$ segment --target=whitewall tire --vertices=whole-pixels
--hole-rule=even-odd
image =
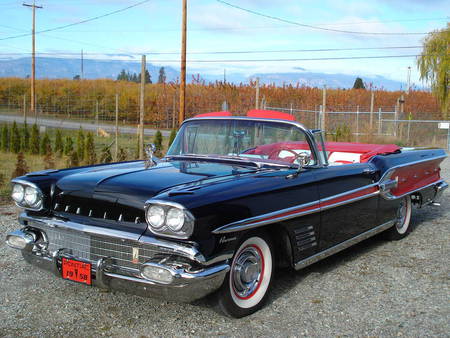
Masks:
[[[233,258],[230,270],[219,293],[219,304],[222,310],[230,316],[239,318],[253,313],[262,307],[267,297],[271,282],[273,273],[273,263],[274,259],[272,246],[270,240],[264,236],[260,235],[252,235],[243,241],[240,245]]]
[[[400,202],[396,214],[396,220],[395,225],[386,232],[388,239],[393,240],[398,240],[403,238],[408,235],[411,229],[410,224],[412,212],[412,205],[410,196],[404,196]]]

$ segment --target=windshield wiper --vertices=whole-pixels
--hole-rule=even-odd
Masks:
[[[254,160],[247,158],[243,158],[239,156],[212,155],[193,154],[184,154],[180,155],[168,155],[163,158],[169,160],[198,160],[212,162],[235,163],[240,165],[244,165],[256,167],[257,169],[261,169],[270,167],[283,168],[293,168],[292,164],[276,163],[270,162],[262,160],[263,159]]]

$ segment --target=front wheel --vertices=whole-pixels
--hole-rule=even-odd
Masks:
[[[230,270],[218,294],[219,298],[218,303],[223,312],[232,317],[239,318],[252,314],[262,307],[267,297],[273,274],[273,250],[270,240],[264,236],[254,235],[243,241],[233,258]]]
[[[412,211],[412,205],[410,196],[406,196],[402,198],[402,199],[397,210],[396,219],[395,225],[391,228],[387,230],[386,235],[389,240],[399,240],[407,236],[410,231],[410,223]]]

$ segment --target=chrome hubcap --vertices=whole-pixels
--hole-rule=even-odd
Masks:
[[[255,247],[250,246],[243,249],[237,258],[232,268],[232,280],[234,291],[238,297],[245,298],[251,295],[258,287],[260,280],[263,264],[263,260],[259,252]]]
[[[396,226],[398,230],[401,230],[404,226],[407,215],[407,204],[405,200],[402,200],[397,211]]]

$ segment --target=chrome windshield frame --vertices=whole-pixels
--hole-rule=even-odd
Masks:
[[[312,165],[305,166],[305,168],[317,168],[326,167],[327,163],[323,159],[317,146],[313,133],[301,123],[294,121],[283,120],[266,118],[259,118],[243,116],[227,116],[225,117],[199,117],[191,118],[184,120],[180,127],[180,129],[187,123],[202,120],[243,120],[261,122],[267,122],[285,124],[293,126],[301,130],[305,135],[312,152],[314,153],[314,158],[317,159],[316,164]],[[172,156],[171,154],[166,157]]]

